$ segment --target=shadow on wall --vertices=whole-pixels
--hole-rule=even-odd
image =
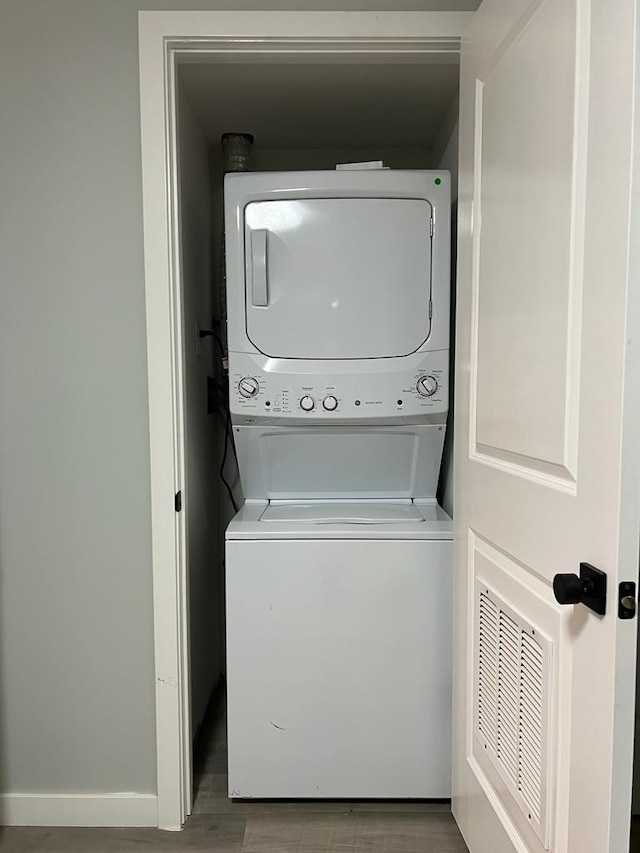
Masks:
[[[449,515],[453,517],[453,461],[454,413],[455,347],[456,310],[457,252],[457,200],[453,200],[451,208],[451,270],[450,335],[449,390],[449,408],[440,475],[437,492],[437,501]]]

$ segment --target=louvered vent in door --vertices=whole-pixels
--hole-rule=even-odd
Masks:
[[[551,641],[522,618],[486,585],[478,581],[476,585],[476,599],[475,736],[481,745],[480,760],[485,756],[497,770],[519,808],[526,817],[542,843],[548,850],[548,831],[547,808]]]

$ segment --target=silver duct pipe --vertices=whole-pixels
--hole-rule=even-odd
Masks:
[[[240,172],[249,171],[249,164],[250,150],[255,138],[252,134],[244,133],[234,133],[224,133],[221,137],[221,143],[223,151],[224,165],[224,172]]]
[[[220,140],[223,154],[223,170],[224,174],[231,172],[245,172],[249,170],[250,151],[254,141],[253,135],[248,133],[229,132],[222,135]],[[218,316],[220,320],[220,335],[226,364],[227,343],[226,324],[226,278],[225,245],[224,214],[223,212],[220,240],[220,251],[218,261]],[[221,208],[224,212],[224,200]]]

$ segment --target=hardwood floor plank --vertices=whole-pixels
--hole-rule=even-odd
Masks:
[[[7,827],[0,829],[0,852],[5,853],[139,853],[143,851],[163,853],[209,853],[214,850],[218,853],[241,853],[246,821],[244,815],[193,816],[181,832],[169,832],[148,828]]]
[[[436,813],[450,814],[450,803],[446,801],[348,801],[302,800],[298,801],[284,800],[230,800],[227,795],[227,774],[202,774],[196,781],[194,807],[194,814],[269,814],[285,812],[349,814],[353,812],[360,813],[413,813],[417,814]]]
[[[469,853],[451,815],[438,813],[414,814],[390,814],[378,815],[353,812],[347,815],[310,814],[298,815],[290,813],[248,816],[242,853],[338,853],[420,853]]]

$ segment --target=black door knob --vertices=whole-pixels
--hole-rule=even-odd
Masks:
[[[556,574],[553,580],[553,590],[556,601],[562,605],[583,604],[599,615],[604,615],[606,611],[606,574],[592,565],[585,562],[580,562],[580,576],[572,573],[562,573]]]
[[[558,603],[563,605],[583,603],[585,597],[589,594],[591,585],[590,582],[581,578],[577,575],[572,573],[561,573],[554,576],[553,583],[553,589],[554,595]]]

